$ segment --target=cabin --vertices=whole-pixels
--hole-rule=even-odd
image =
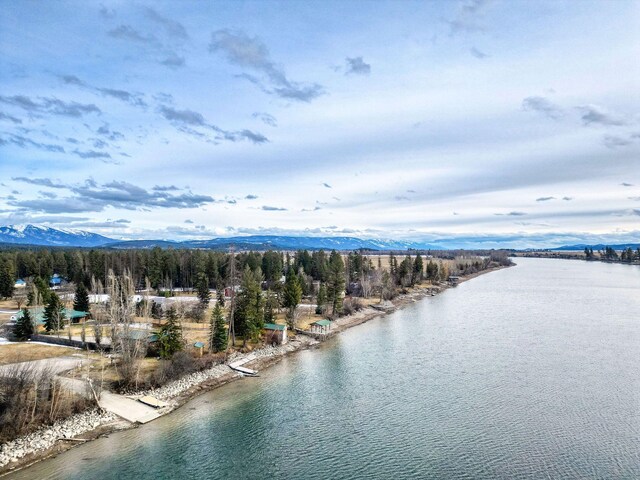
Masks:
[[[452,285],[457,285],[460,281],[460,277],[458,276],[449,276],[448,278],[448,282]]]
[[[328,334],[331,328],[331,321],[327,319],[323,319],[312,323],[310,326],[310,331],[313,333],[324,334]]]
[[[269,344],[276,345],[281,345],[287,343],[287,325],[268,323],[264,324],[264,332],[265,342]]]

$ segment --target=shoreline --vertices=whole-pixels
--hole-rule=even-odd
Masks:
[[[548,252],[544,251],[542,252],[517,252],[509,256],[512,258],[534,258],[543,259],[578,260],[586,262],[594,262],[610,264],[617,264],[633,266],[640,266],[640,260],[636,260],[629,262],[618,259],[594,258],[589,259],[584,256],[581,251],[570,251]]]
[[[141,424],[131,423],[110,413],[102,413],[97,408],[77,414],[51,426],[43,427],[25,436],[15,439],[0,446],[0,478],[60,454],[77,446],[119,431],[138,428]],[[236,360],[252,355],[258,356],[244,365],[259,371],[280,362],[283,358],[296,352],[319,346],[323,342],[346,330],[379,317],[385,316],[423,299],[428,296],[434,296],[454,286],[448,283],[419,286],[414,290],[385,302],[380,306],[368,306],[359,311],[347,316],[338,318],[333,322],[331,334],[321,341],[303,334],[298,334],[286,344],[275,347],[267,346],[246,354],[234,354],[227,361]],[[200,372],[193,373],[153,390],[142,391],[130,396],[134,398],[150,394],[171,404],[159,410],[161,417],[171,413],[198,396],[244,377],[238,372],[232,370],[225,364],[220,364]],[[479,276],[510,267],[498,266],[460,277],[458,284],[463,283]],[[24,452],[20,457],[13,455]]]

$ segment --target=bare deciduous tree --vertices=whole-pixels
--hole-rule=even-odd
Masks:
[[[124,388],[134,387],[138,386],[140,370],[140,359],[146,355],[147,347],[146,332],[137,331],[132,327],[136,310],[136,305],[134,296],[135,292],[133,281],[130,274],[126,269],[122,276],[117,276],[110,270],[108,274],[108,292],[110,297],[107,312],[111,333],[111,340],[112,352],[118,356],[117,370],[121,379]]]

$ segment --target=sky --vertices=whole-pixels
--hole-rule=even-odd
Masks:
[[[336,235],[438,242],[454,247],[552,247],[566,244],[640,242],[640,1],[534,1],[469,0],[459,1],[233,1],[113,2],[0,0],[0,225],[31,224],[87,230],[114,238],[195,239],[253,234]]]

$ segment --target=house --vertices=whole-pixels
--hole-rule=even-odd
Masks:
[[[455,285],[454,286],[458,284],[460,280],[460,277],[458,276],[450,276],[448,277],[448,281],[451,285]]]
[[[319,320],[315,322],[314,322],[310,325],[310,329],[312,333],[328,334],[330,330],[331,326],[331,321],[327,319],[322,319],[324,320]]]
[[[63,316],[61,320],[61,325],[70,320],[73,323],[77,323],[81,320],[89,316],[89,312],[78,311],[71,309],[62,309]],[[32,317],[35,321],[36,325],[44,325],[44,308],[37,308],[30,311]],[[22,318],[23,314],[22,310],[15,314],[16,320]]]
[[[268,323],[264,325],[265,338],[265,342],[269,344],[276,345],[281,345],[287,343],[287,325]]]
[[[62,278],[57,274],[55,274],[50,278],[49,283],[50,287],[55,289],[56,288],[60,287],[62,283]]]
[[[24,288],[26,287],[26,283],[23,279],[19,279],[15,282],[14,287],[14,288],[18,289],[19,288]]]

